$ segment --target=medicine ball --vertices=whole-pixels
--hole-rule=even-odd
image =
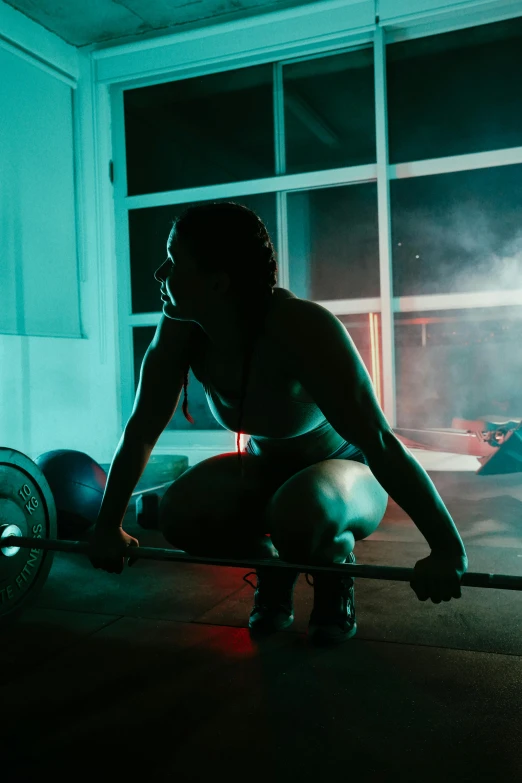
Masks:
[[[60,537],[69,538],[85,531],[94,524],[97,518],[107,480],[107,474],[100,465],[88,455],[80,451],[61,449],[40,454],[34,461],[40,468],[50,486],[56,504],[58,531]]]

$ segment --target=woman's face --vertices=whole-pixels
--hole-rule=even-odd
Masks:
[[[226,282],[223,277],[224,273],[205,273],[200,270],[197,264],[175,236],[170,234],[167,244],[167,257],[164,262],[154,273],[155,278],[161,283],[162,305],[166,316],[175,319],[197,321],[216,301],[226,286]]]

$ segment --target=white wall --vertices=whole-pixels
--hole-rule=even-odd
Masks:
[[[97,248],[96,193],[95,189],[91,66],[90,59],[8,6],[0,2],[0,242],[0,444],[23,452],[32,458],[45,451],[57,448],[83,449],[100,462],[110,461],[119,435],[115,350],[116,340],[101,334],[106,297],[113,298],[111,258],[99,259]]]
[[[0,292],[0,330],[2,334],[71,338],[81,338],[76,237],[73,124],[72,104],[74,91],[70,84],[42,69],[36,61],[20,57],[15,50],[8,50],[0,46],[0,103],[2,110],[0,117],[0,236],[2,251],[0,266],[2,281]]]

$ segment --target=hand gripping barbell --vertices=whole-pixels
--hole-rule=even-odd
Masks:
[[[25,454],[9,449],[0,449],[0,621],[16,615],[34,599],[48,576],[54,551],[87,555],[90,551],[88,542],[56,540],[56,512],[51,491],[42,472]],[[413,568],[368,565],[364,564],[334,564],[326,566],[290,563],[279,559],[262,560],[217,558],[189,555],[182,550],[146,547],[134,547],[123,555],[138,559],[202,564],[253,569],[262,566],[294,569],[302,573],[313,571],[340,572],[355,577],[410,582],[414,574]],[[468,572],[462,576],[460,583],[464,586],[513,590],[522,590],[522,577],[510,575],[475,572]]]

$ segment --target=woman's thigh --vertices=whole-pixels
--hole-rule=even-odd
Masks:
[[[311,550],[328,533],[334,538],[349,530],[358,541],[371,535],[378,527],[385,513],[388,501],[388,495],[371,472],[370,468],[360,460],[327,459],[314,464],[292,476],[277,489],[268,506],[266,512],[275,545],[279,548],[282,542],[287,543],[299,539],[306,543]]]
[[[271,532],[266,529],[265,509],[274,493],[288,477],[290,470],[268,464],[259,457],[242,452],[243,473],[236,452],[213,456],[194,465],[173,482],[161,500],[160,509],[160,527],[167,540],[175,546],[188,551],[203,551],[201,544],[221,544],[220,549],[239,537],[259,536]]]

